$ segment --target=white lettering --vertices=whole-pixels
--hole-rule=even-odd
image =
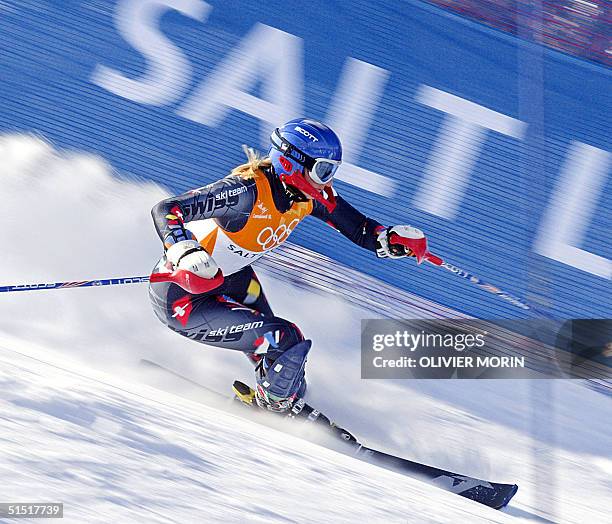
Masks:
[[[243,193],[247,191],[247,187],[243,186],[238,186],[240,187],[229,189],[228,192],[229,196],[235,196]]]
[[[316,137],[306,130],[298,126],[297,125],[294,129],[308,138],[313,142],[318,142],[318,140]]]
[[[366,136],[375,111],[378,106],[389,75],[389,71],[365,62],[352,58],[348,58],[344,67],[327,116],[327,122],[340,138],[343,146],[343,164],[336,175],[338,179],[374,193],[390,197],[395,189],[396,183],[390,178],[360,167],[356,165],[359,154],[363,149]]]
[[[236,109],[257,118],[266,124],[262,128],[262,135],[267,143],[271,129],[280,122],[286,121],[302,113],[302,86],[303,82],[302,61],[302,40],[296,36],[262,24],[257,24],[253,29],[216,69],[205,83],[200,86],[185,102],[178,112],[182,117],[210,126],[218,126],[231,110]],[[259,81],[261,87],[262,99],[248,93]]]
[[[486,131],[490,130],[519,139],[523,136],[526,126],[524,122],[429,86],[421,86],[417,94],[417,98],[419,102],[447,114],[424,175],[422,184],[415,197],[415,207],[447,219],[452,219],[456,216],[468,184],[470,175],[486,136]]]
[[[229,333],[236,333],[245,331],[263,326],[263,321],[255,321],[255,322],[225,327],[225,331],[229,328]]]
[[[500,357],[496,356],[489,356],[485,357],[479,356],[477,358],[477,366],[487,368],[525,368],[525,357],[516,357],[514,356],[510,357],[504,356]]]
[[[141,103],[161,106],[178,100],[187,89],[191,80],[192,69],[190,63],[178,47],[163,35],[159,29],[159,20],[165,11],[173,9],[184,15],[203,22],[210,9],[209,5],[201,0],[126,0],[118,4],[115,19],[117,28],[125,40],[146,57],[148,68],[144,75],[139,78],[130,78],[115,70],[99,64],[92,74],[91,81],[101,87],[121,97]]]
[[[573,142],[570,147],[567,159],[562,169],[559,180],[547,208],[534,244],[534,249],[537,253],[592,274],[608,279],[612,279],[612,261],[603,257],[578,248],[584,238],[598,199],[602,193],[610,163],[610,153],[580,142]]]

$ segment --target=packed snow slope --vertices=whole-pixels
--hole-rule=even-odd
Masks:
[[[0,344],[11,351],[3,351],[0,430],[1,484],[16,499],[62,500],[79,507],[80,522],[104,516],[105,521],[135,521],[139,515],[162,522],[169,507],[176,511],[170,519],[196,522],[196,508],[204,506],[209,518],[256,520],[334,521],[329,512],[351,507],[347,520],[473,522],[480,518],[547,519],[554,522],[606,522],[612,467],[609,425],[612,409],[609,397],[593,392],[577,381],[468,381],[464,380],[408,381],[360,380],[360,319],[373,316],[339,299],[303,290],[263,272],[261,282],[276,313],[297,323],[314,344],[308,364],[309,402],[355,433],[365,444],[418,461],[489,480],[519,484],[519,491],[504,515],[421,484],[336,455],[195,404],[169,397],[142,384],[149,379],[137,364],[141,358],[157,361],[219,392],[228,393],[234,378],[253,383],[253,370],[242,354],[211,348],[180,337],[160,324],[152,313],[144,285],[13,293],[0,296]],[[149,209],[167,193],[151,183],[117,178],[104,160],[81,153],[59,152],[36,137],[11,136],[0,138],[3,256],[0,260],[1,284],[34,283],[147,274],[162,251],[150,219]],[[77,375],[59,372],[58,384],[48,365],[30,366],[15,350],[64,366],[64,360],[77,361]],[[201,400],[199,393],[170,378],[158,386],[193,400]],[[94,369],[123,380],[112,386],[77,376],[91,374]],[[244,484],[275,494],[247,499]],[[331,464],[340,464],[341,477],[333,477]],[[323,479],[328,473],[336,484],[327,489]],[[319,455],[327,463],[310,472]],[[89,500],[96,511],[83,507]]]
[[[55,358],[52,365],[25,355],[40,353],[32,350],[17,353],[0,347],[1,422],[0,439],[2,450],[0,473],[3,479],[3,501],[64,502],[64,520],[71,523],[112,522],[237,522],[285,523],[292,522],[353,522],[358,518],[364,522],[510,522],[511,517],[421,482],[369,465],[259,424],[140,385],[123,383],[115,378]]]

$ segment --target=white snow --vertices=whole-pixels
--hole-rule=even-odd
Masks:
[[[263,522],[351,522],[356,519],[377,522],[509,522],[508,516],[418,481],[347,457],[278,431],[141,385],[127,385],[108,375],[82,368],[64,359],[52,365],[30,358],[37,350],[15,352],[1,348],[0,353],[0,384],[3,388],[0,442],[3,454],[0,463],[4,500],[63,502],[66,522]]]
[[[334,297],[298,289],[267,274],[259,275],[275,312],[295,322],[315,342],[308,364],[309,402],[348,428],[368,445],[416,460],[493,481],[519,483],[519,492],[503,514],[428,486],[195,403],[196,393],[169,379],[163,387],[184,397],[171,396],[143,384],[151,379],[136,365],[142,357],[157,361],[226,394],[235,378],[252,383],[252,369],[242,354],[210,348],[182,338],[160,324],[150,309],[145,286],[138,285],[0,294],[0,359],[0,482],[5,500],[63,500],[73,511],[74,522],[318,521],[411,522],[463,522],[548,519],[554,522],[606,522],[612,467],[609,424],[612,412],[610,400],[575,381],[462,380],[412,381],[360,380],[359,319],[373,316]],[[21,136],[0,137],[3,239],[0,285],[139,275],[147,274],[162,250],[148,212],[166,193],[152,183],[117,179],[102,159],[80,153],[60,153],[39,139]],[[270,498],[254,497],[242,484],[264,491],[271,481],[275,485]],[[295,498],[310,500],[303,507]]]

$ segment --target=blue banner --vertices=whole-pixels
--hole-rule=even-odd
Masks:
[[[346,153],[336,189],[363,212],[386,224],[411,224],[426,231],[432,251],[476,276],[561,318],[612,316],[610,177],[610,70],[518,39],[421,2],[338,0],[244,2],[231,0],[5,1],[0,9],[0,132],[38,132],[60,147],[91,151],[106,157],[120,173],[151,179],[177,193],[218,179],[243,160],[242,143],[266,150],[267,136],[276,125],[295,116],[308,116],[325,121],[341,135]],[[472,315],[485,318],[525,316],[525,311],[433,266],[416,267],[413,261],[376,260],[315,219],[306,221],[290,239],[392,284]]]

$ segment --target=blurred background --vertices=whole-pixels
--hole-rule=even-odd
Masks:
[[[336,189],[360,210],[386,224],[408,223],[428,233],[432,252],[560,318],[603,318],[612,316],[611,272],[610,85],[610,3],[605,1],[415,0],[334,0],[249,2],[232,0],[3,0],[0,4],[0,133],[33,133],[62,150],[75,150],[103,157],[119,177],[148,179],[173,194],[213,182],[243,160],[242,143],[266,151],[268,136],[275,126],[298,115],[326,121],[342,137],[346,156]],[[289,240],[400,288],[465,314],[486,318],[525,316],[525,311],[432,266],[415,268],[411,261],[381,261],[354,246],[315,219],[304,223]],[[146,218],[149,210],[136,205],[120,210],[121,220],[109,220],[108,228],[122,228],[121,222]],[[23,282],[31,282],[35,275],[22,274]],[[24,213],[35,212],[23,201]],[[8,218],[17,229],[20,221]]]
[[[433,252],[559,319],[612,318],[611,268],[610,5],[603,1],[538,1],[295,0],[256,2],[223,0],[0,0],[0,185],[3,253],[0,259],[0,285],[146,275],[163,251],[148,212],[162,198],[218,180],[243,160],[242,143],[265,151],[273,127],[299,115],[324,120],[340,134],[346,154],[335,188],[360,210],[386,224],[411,224],[426,231]],[[316,346],[309,358],[309,402],[379,449],[471,475],[521,484],[511,512],[518,518],[545,518],[553,522],[605,522],[610,473],[610,386],[575,380],[360,380],[360,319],[378,318],[518,318],[526,312],[448,272],[407,260],[380,260],[354,246],[318,220],[306,220],[283,247],[260,261],[258,271],[275,312],[297,323]],[[139,359],[152,359],[216,391],[227,393],[234,378],[252,382],[252,367],[239,352],[217,351],[178,336],[160,324],[150,310],[144,285],[3,294],[0,304],[0,351],[29,350],[42,360],[76,359],[138,385],[144,378]],[[46,475],[22,477],[28,492],[47,493]],[[24,393],[10,366],[4,398]],[[590,323],[567,323],[575,332],[592,332]],[[179,392],[181,385],[165,378],[162,389]],[[590,355],[591,347],[583,343],[578,356]],[[59,486],[68,494],[72,476]],[[30,471],[12,463],[7,471]],[[609,366],[608,345],[601,357]]]
[[[446,8],[492,27],[506,31],[514,35],[524,35],[530,31],[538,30],[533,36],[533,40],[555,49],[609,66],[612,64],[610,33],[611,16],[610,3],[606,1],[568,0],[547,1],[543,0],[426,0],[431,4]]]

